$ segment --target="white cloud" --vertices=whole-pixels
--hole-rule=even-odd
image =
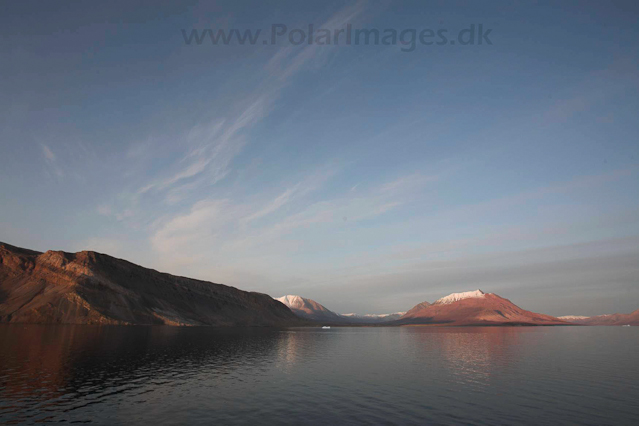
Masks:
[[[221,228],[231,217],[227,208],[229,204],[227,200],[211,200],[195,203],[188,213],[179,215],[161,222],[157,230],[151,238],[151,242],[154,249],[164,254],[180,252],[187,253],[193,253],[208,244],[219,244],[219,241],[212,241],[215,231]]]
[[[414,191],[424,186],[429,183],[439,180],[440,176],[425,176],[420,173],[415,173],[410,175],[401,177],[391,182],[389,182],[381,186],[380,190],[383,192],[389,192]]]
[[[130,218],[134,216],[134,211],[131,209],[126,209],[120,213],[117,213],[115,216],[118,221],[121,221]]]
[[[41,142],[41,148],[46,162],[49,166],[51,170],[58,178],[62,178],[64,175],[64,173],[57,163],[57,157],[48,146]]]
[[[46,159],[50,162],[54,162],[56,159],[56,157],[48,146],[41,144],[41,147]]]
[[[98,214],[105,216],[109,216],[112,214],[112,210],[110,206],[105,204],[104,204],[97,206],[97,210]]]
[[[191,259],[191,264],[204,263],[209,259],[225,259],[232,264],[236,258],[255,265],[255,259],[266,256],[280,256],[278,261],[271,260],[271,265],[284,261],[287,254],[314,242],[313,234],[319,232],[328,237],[344,226],[344,217],[350,224],[372,219],[400,206],[411,199],[410,193],[403,192],[407,199],[398,198],[396,193],[381,193],[375,188],[355,194],[347,189],[343,196],[324,200],[304,196],[320,188],[336,171],[332,165],[310,174],[296,185],[286,190],[265,204],[258,202],[264,197],[258,193],[253,201],[241,204],[236,203],[229,199],[207,199],[194,204],[188,212],[168,217],[156,223],[151,241],[153,249],[169,260],[177,256]],[[265,222],[255,222],[268,216],[269,220]],[[281,210],[284,205],[290,206],[285,210]],[[287,238],[294,234],[295,240]]]
[[[174,142],[186,148],[173,162],[163,166],[153,179],[144,178],[137,182],[137,188],[120,194],[118,198],[132,205],[145,202],[154,203],[159,196],[166,205],[175,206],[190,200],[196,200],[205,188],[209,188],[231,174],[233,160],[243,151],[248,142],[248,131],[270,114],[283,89],[299,73],[310,66],[319,66],[328,60],[335,50],[318,48],[314,45],[292,48],[283,48],[274,54],[267,66],[268,72],[259,71],[262,78],[253,91],[233,101],[224,109],[225,115],[221,118],[218,113],[212,120],[202,122],[185,131],[183,137]],[[315,181],[292,187],[249,214],[245,219],[246,224],[271,214],[290,202],[293,197],[298,198],[310,192],[327,177],[315,176]],[[359,2],[337,12],[325,23],[325,27],[340,27],[360,16],[367,5],[363,2]],[[131,145],[126,153],[127,158],[136,158],[153,149],[148,141]],[[145,207],[141,205],[140,211],[145,211]]]
[[[244,223],[248,223],[255,220],[267,215],[277,210],[286,204],[297,189],[299,185],[296,185],[293,189],[288,189],[265,206],[261,209],[243,219]]]

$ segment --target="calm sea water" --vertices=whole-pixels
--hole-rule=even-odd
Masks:
[[[110,425],[127,424],[468,424],[632,424],[639,425],[639,327],[424,328],[352,328],[271,330],[267,329],[222,330],[213,328],[53,326],[0,325],[0,423],[81,422]]]

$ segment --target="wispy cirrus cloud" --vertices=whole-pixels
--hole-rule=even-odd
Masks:
[[[437,181],[442,177],[438,175],[426,176],[420,173],[415,173],[410,175],[401,177],[395,180],[382,185],[380,189],[383,192],[391,192],[410,191],[415,190],[429,183]]]
[[[278,196],[261,209],[243,219],[245,224],[250,222],[268,215],[276,211],[283,206],[288,203],[291,198],[299,188],[299,184],[294,187],[290,189],[288,189],[283,193]]]
[[[210,186],[222,179],[228,174],[230,164],[234,157],[239,154],[246,143],[246,139],[242,133],[258,122],[264,116],[266,107],[264,99],[257,99],[237,116],[196,125],[188,131],[182,143],[187,150],[173,167],[174,171],[167,176],[156,180],[142,186],[136,193],[140,195],[153,191],[160,192],[177,188],[185,184],[192,183],[192,178],[203,177]]]
[[[313,44],[308,44],[300,46],[291,46],[280,49],[271,59],[265,68],[270,71],[270,77],[274,80],[279,81],[281,85],[285,85],[293,76],[308,67],[313,68],[318,68],[324,65],[331,57],[335,53],[335,49],[328,49],[324,46]],[[367,3],[363,1],[358,1],[339,10],[317,28],[343,28],[349,23],[353,24],[362,18],[367,9]]]
[[[233,221],[233,215],[228,200],[207,200],[198,202],[192,206],[189,212],[163,220],[161,224],[151,238],[153,248],[161,253],[189,253],[194,254],[202,249],[207,243],[214,246],[220,243],[214,238],[228,222]]]
[[[58,163],[56,156],[48,145],[41,143],[40,145],[45,161],[49,167],[49,168],[58,179],[62,178],[65,175]]]
[[[198,123],[183,132],[183,136],[177,141],[182,149],[174,161],[164,165],[151,179],[146,178],[141,181],[136,189],[119,194],[120,216],[124,215],[124,210],[144,212],[144,197],[150,198],[154,203],[153,211],[157,211],[156,199],[161,199],[165,205],[181,206],[188,198],[191,206],[211,198],[202,197],[203,188],[209,188],[226,178],[232,172],[232,163],[251,142],[249,132],[271,114],[283,90],[304,70],[320,66],[326,63],[337,51],[330,49],[322,49],[312,44],[294,47],[285,47],[278,50],[267,63],[265,72],[256,69],[257,83],[251,92],[229,102],[222,114],[218,113],[208,121]],[[290,188],[245,219],[246,224],[268,215],[289,203],[290,199],[302,196],[309,190],[304,184]],[[365,2],[358,2],[339,10],[326,21],[325,27],[340,27],[359,18],[367,8]],[[154,150],[153,144],[147,141],[134,143],[126,152],[127,159],[140,157]],[[189,208],[184,205],[183,212]]]
[[[329,180],[338,173],[338,166],[332,163],[318,169],[314,172],[309,174],[299,182],[269,201],[256,211],[247,217],[242,219],[242,224],[247,225],[251,222],[266,216],[278,210],[292,201],[305,196],[317,190]]]
[[[226,259],[226,264],[219,269],[232,268],[237,259],[244,259],[249,269],[259,264],[257,260],[267,256],[273,258],[270,262],[271,266],[287,262],[286,257],[302,249],[306,250],[313,245],[314,236],[319,234],[326,238],[346,227],[351,227],[360,222],[373,220],[411,201],[421,189],[421,185],[408,185],[401,191],[380,191],[384,187],[388,188],[393,181],[371,186],[355,193],[346,186],[338,197],[332,194],[326,198],[305,196],[321,189],[338,171],[333,164],[309,174],[295,185],[272,197],[269,202],[264,202],[264,194],[256,194],[253,200],[241,203],[228,199],[208,199],[197,202],[187,212],[164,218],[155,223],[151,240],[153,249],[164,259],[163,264],[181,266],[188,264],[192,268],[203,259]],[[406,176],[402,181],[413,181],[415,174]]]

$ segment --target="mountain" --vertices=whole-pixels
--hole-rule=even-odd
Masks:
[[[304,324],[292,311],[265,294],[243,291],[229,286],[176,276],[145,268],[123,260],[91,251],[72,253],[57,251],[38,252],[0,243],[0,322],[40,323],[105,324],[151,324],[237,326],[282,326]]]
[[[459,293],[454,293],[442,298],[431,304],[427,302],[420,303],[410,310],[393,324],[402,325],[420,324],[441,325],[564,325],[568,323],[557,318],[524,310],[520,308],[508,300],[492,293],[485,293],[479,290]]]
[[[297,315],[302,318],[318,321],[333,322],[343,322],[341,316],[331,311],[322,305],[311,299],[304,298],[296,295],[287,295],[274,299],[282,303]]]
[[[353,313],[345,314],[339,314],[332,311],[314,300],[295,295],[287,295],[274,299],[283,303],[301,318],[322,322],[328,324],[340,324],[344,325],[351,324],[377,324],[392,321],[400,318],[405,312],[389,314],[369,314],[361,315]]]
[[[340,314],[342,318],[350,322],[367,324],[368,323],[380,323],[397,320],[407,312],[395,312],[397,313],[385,314],[366,314],[362,315],[353,313],[344,314]]]
[[[567,321],[572,322],[589,319],[591,317],[583,316],[567,315],[569,316],[561,316],[556,318]]]
[[[420,303],[415,306],[405,313],[404,316],[412,317],[415,313],[419,312],[428,307],[432,305],[430,303],[425,301],[425,302]]]
[[[567,316],[559,317],[561,319],[575,324],[599,326],[599,325],[608,326],[613,326],[628,325],[639,326],[639,309],[629,314],[611,314],[588,317],[584,316],[575,316],[571,315]]]

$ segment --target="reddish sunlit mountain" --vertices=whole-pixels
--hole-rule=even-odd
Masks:
[[[314,300],[295,295],[287,295],[274,299],[284,304],[299,317],[317,321],[342,322],[343,320],[340,315],[333,312],[328,309]]]
[[[592,317],[570,316],[558,318],[525,310],[498,295],[478,290],[451,294],[432,303],[422,302],[405,313],[378,315],[337,314],[311,299],[289,295],[274,300],[266,294],[242,291],[232,287],[166,274],[102,254],[90,251],[67,253],[59,251],[38,252],[0,243],[0,322],[100,324],[228,325],[232,326],[261,325],[291,326],[311,324],[305,319],[328,324],[430,325],[639,325],[639,310],[626,314],[601,315]]]
[[[438,300],[431,304],[425,302],[419,304],[410,310],[395,323],[406,325],[416,324],[431,325],[567,325],[566,321],[547,315],[535,313],[522,309],[506,299],[492,293],[485,293],[479,290],[460,293],[454,293]]]
[[[306,324],[290,310],[266,294],[242,291],[233,287],[171,275],[142,267],[121,259],[90,251],[67,253],[60,251],[37,252],[0,243],[0,322],[96,324],[156,324],[179,325],[254,326],[284,326]]]

